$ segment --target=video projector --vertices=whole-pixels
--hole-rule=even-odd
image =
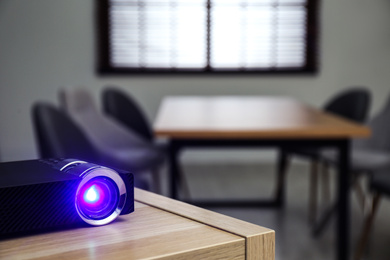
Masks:
[[[108,224],[121,215],[128,214],[134,211],[134,185],[133,174],[74,159],[47,159],[0,163],[0,236],[9,234],[69,226],[84,222],[88,224],[96,226]]]

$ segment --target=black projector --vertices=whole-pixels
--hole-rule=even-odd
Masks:
[[[96,226],[108,224],[120,215],[128,214],[134,211],[134,182],[132,173],[115,170],[94,164],[74,159],[47,159],[0,163],[0,236],[17,233],[70,226],[79,223],[85,223]]]

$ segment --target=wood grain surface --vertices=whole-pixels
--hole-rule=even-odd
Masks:
[[[353,137],[367,137],[370,133],[368,128],[353,122],[311,107],[291,98],[285,97],[245,96],[213,96],[209,97],[191,96],[164,97],[159,109],[154,126],[155,134],[160,137],[179,138],[316,138]]]
[[[99,227],[85,227],[5,239],[0,240],[0,259],[246,259],[274,259],[274,234],[271,230],[198,208],[148,192],[136,189],[136,211],[128,215],[121,216],[111,224]],[[180,208],[184,209],[182,215],[180,212]]]
[[[247,259],[274,259],[275,247],[275,233],[273,230],[250,223],[211,211],[190,205],[186,203],[174,200],[152,193],[137,189],[136,191],[136,197],[144,203],[179,215],[208,225],[231,233],[237,235],[246,239],[246,253]]]

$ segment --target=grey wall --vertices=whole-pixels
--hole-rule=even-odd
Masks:
[[[374,99],[373,112],[380,107],[389,93],[390,71],[390,0],[322,0],[321,9],[322,30],[320,43],[321,55],[320,73],[315,76],[287,76],[283,77],[269,76],[254,76],[204,77],[200,76],[184,77],[99,77],[95,73],[94,1],[90,0],[23,0],[0,0],[0,161],[6,161],[33,158],[37,156],[30,116],[30,107],[35,100],[45,100],[57,102],[57,91],[60,86],[71,85],[87,85],[94,93],[97,100],[103,86],[107,84],[117,84],[133,94],[142,104],[151,120],[155,117],[160,100],[166,95],[182,95],[186,94],[209,95],[289,95],[318,107],[335,92],[346,86],[355,84],[368,86],[372,90]]]

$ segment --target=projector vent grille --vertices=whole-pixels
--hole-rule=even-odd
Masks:
[[[3,234],[27,230],[32,230],[67,225],[74,222],[80,221],[80,217],[77,214],[75,208],[75,196],[78,183],[78,179],[73,181],[48,183],[24,186],[0,189],[0,233]]]

